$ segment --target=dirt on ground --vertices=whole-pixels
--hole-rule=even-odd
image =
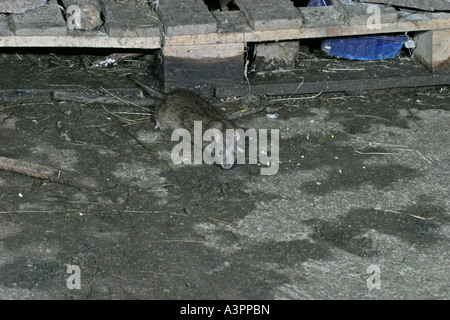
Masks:
[[[237,165],[233,170],[223,170],[215,165],[174,165],[170,153],[177,142],[170,141],[170,133],[156,130],[149,112],[136,107],[110,107],[91,103],[57,102],[47,97],[0,103],[0,157],[34,163],[70,173],[79,182],[96,180],[95,186],[35,178],[7,170],[0,171],[0,298],[5,299],[449,299],[449,240],[450,124],[449,87],[416,88],[354,93],[331,93],[311,96],[269,97],[251,97],[253,106],[267,106],[278,110],[271,114],[261,113],[235,121],[238,128],[279,129],[279,166],[276,175],[260,175],[265,163]],[[246,101],[242,98],[215,102],[224,113],[230,112]],[[80,288],[71,288],[73,271],[68,266],[78,266]]]

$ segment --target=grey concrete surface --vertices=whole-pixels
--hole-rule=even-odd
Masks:
[[[5,299],[449,299],[449,208],[450,156],[448,87],[367,92],[354,97],[343,94],[324,94],[314,99],[270,101],[278,97],[260,98],[259,105],[284,106],[273,120],[262,114],[240,120],[237,124],[245,128],[280,129],[279,171],[276,175],[260,176],[261,165],[241,165],[227,171],[213,165],[173,165],[169,153],[174,145],[168,133],[155,130],[152,121],[122,128],[123,122],[100,106],[35,101],[0,106],[1,156],[43,164],[98,179],[111,179],[116,187],[96,191],[55,183],[0,170],[0,298]],[[80,268],[80,289],[67,288],[69,264]],[[379,288],[368,289],[368,279],[378,276]],[[369,266],[377,266],[379,274],[367,273]]]

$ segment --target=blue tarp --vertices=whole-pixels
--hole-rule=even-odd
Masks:
[[[323,41],[321,49],[329,55],[352,60],[361,60],[365,61],[372,60],[382,60],[394,58],[398,55],[403,45],[407,40],[408,36],[364,36],[360,37],[351,37],[328,39]],[[310,0],[307,6],[328,6],[332,4],[330,0]]]
[[[351,60],[382,60],[394,58],[398,55],[403,45],[408,38],[407,36],[364,36],[362,37],[358,37],[336,38],[324,40],[322,43],[322,51],[323,51],[330,55]]]
[[[308,4],[308,6],[328,6],[332,5],[332,4],[331,0],[310,0]]]

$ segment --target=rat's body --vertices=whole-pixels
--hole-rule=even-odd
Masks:
[[[209,103],[193,92],[185,89],[176,89],[166,95],[162,101],[161,105],[157,106],[155,114],[156,124],[155,128],[172,131],[178,129],[187,129],[193,137],[194,131],[194,121],[201,121],[203,131],[210,129],[217,129],[221,131],[223,140],[223,160],[220,166],[225,169],[233,168],[233,164],[225,164],[225,157],[227,152],[229,159],[234,159],[235,151],[235,146],[226,147],[226,129],[235,129],[230,121],[224,120],[218,111]],[[164,95],[150,88],[132,76],[127,77],[149,93],[156,95],[161,99]],[[235,140],[239,140],[239,135],[236,133]]]
[[[162,104],[162,105],[157,108],[155,116],[158,128],[171,131],[182,128],[186,129],[193,135],[194,121],[202,121],[202,126],[205,130],[215,128],[224,131],[227,129],[232,129],[233,125],[229,121],[223,120],[222,116],[216,111],[214,107],[193,92],[185,89],[176,89],[167,95]]]

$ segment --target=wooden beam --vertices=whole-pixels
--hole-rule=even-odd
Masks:
[[[416,36],[415,39],[417,43],[417,46],[414,52],[417,57],[430,69],[434,70],[440,67],[445,68],[450,65],[450,29],[445,29],[443,30],[434,30],[422,33]]]
[[[398,6],[414,8],[423,10],[436,11],[434,10],[450,11],[450,2],[447,0],[426,0],[428,1],[420,0],[359,0],[360,2],[377,3]]]
[[[353,2],[349,3],[342,3],[338,0],[332,0],[334,5],[339,7],[340,12],[343,12],[346,18],[346,22],[351,25],[363,25],[368,23],[368,19],[374,14],[366,12],[370,6],[375,6],[379,8],[380,14],[380,23],[389,24],[396,24],[398,17],[398,13],[393,7],[385,5],[381,5],[362,3],[357,3]]]
[[[9,19],[7,15],[1,14],[0,15],[0,37],[4,36],[9,37],[14,36],[14,35],[9,26]]]
[[[242,81],[244,74],[244,43],[214,44],[187,46],[164,46],[163,51],[164,58],[163,75],[166,91],[178,87],[187,88],[204,87],[208,90],[207,95],[211,95],[215,87],[230,84],[237,84]]]
[[[164,46],[163,51],[165,58],[170,57],[182,58],[195,59],[216,59],[227,58],[237,56],[241,56],[243,53],[244,47],[243,43],[229,43],[223,44],[217,43],[219,44],[193,45],[175,45],[177,46],[168,45]]]
[[[47,4],[40,7],[35,10],[21,14],[15,14],[11,15],[12,22],[14,27],[14,32],[16,36],[62,36],[66,35],[67,27],[60,8],[55,0],[50,0]]]
[[[105,29],[110,37],[159,37],[160,33],[159,27],[160,22],[155,12],[151,10],[147,2],[141,2],[137,1],[133,2],[127,2],[107,1],[104,3],[105,9]]]
[[[302,24],[302,16],[296,7],[295,9],[293,2],[289,0],[266,0],[262,1],[246,0],[235,0],[235,2],[249,22],[252,28],[259,31],[264,30],[299,28]]]
[[[35,9],[43,5],[48,1],[46,0],[0,0],[0,12],[3,13],[23,13],[27,11]]]
[[[13,102],[20,101],[26,99],[34,99],[38,98],[47,99],[51,99],[54,93],[54,88],[50,88],[48,89],[0,89],[0,100],[3,102]],[[136,96],[140,95],[140,89],[136,88],[105,88],[105,90],[115,95],[120,96]],[[65,89],[64,91],[71,93],[78,94],[86,94],[86,89],[81,88],[79,89]]]
[[[300,41],[294,41],[282,41],[276,42],[262,43],[256,44],[255,53],[256,51],[256,56],[253,64],[257,66],[258,71],[265,70],[287,69],[291,69],[295,68],[295,64],[297,56],[299,51]]]
[[[299,83],[281,83],[259,84],[251,84],[251,94],[281,95],[302,94],[309,94],[323,92],[339,92],[352,91],[373,90],[386,89],[400,87],[418,87],[425,86],[446,85],[450,84],[450,74],[428,74],[417,76],[400,76],[377,78],[360,79],[306,82],[299,87]],[[216,88],[216,97],[220,98],[245,95],[249,87],[243,84],[238,87],[220,87]]]
[[[155,18],[153,11],[146,22],[136,22],[140,25],[132,26],[131,21],[107,13],[107,17],[113,16],[112,22],[107,20],[105,26],[110,35],[101,30],[88,32],[81,32],[76,35],[67,35],[62,21],[57,35],[48,35],[48,25],[43,26],[43,30],[23,29],[23,33],[32,31],[33,35],[14,35],[7,22],[10,18],[0,15],[0,47],[82,47],[105,48],[129,48],[156,49],[162,46],[180,46],[257,42],[360,35],[370,34],[425,31],[441,29],[450,29],[450,13],[444,12],[435,13],[427,12],[410,13],[398,12],[399,19],[393,22],[394,12],[382,10],[380,29],[368,28],[366,21],[367,15],[360,17],[361,11],[348,9],[351,5],[355,8],[362,4],[355,3],[347,5],[341,2],[340,9],[346,16],[331,6],[295,8],[291,1],[284,0],[284,4],[289,12],[279,13],[270,12],[274,16],[267,16],[267,24],[272,25],[273,29],[268,28],[255,8],[262,3],[256,1],[238,12],[209,12],[203,1],[189,0],[183,1],[167,0],[159,2],[158,13],[162,19],[158,21],[159,26],[164,25],[165,34],[153,33],[146,28]],[[254,31],[242,18],[246,11],[254,25],[262,24]],[[301,14],[303,23],[299,25],[298,20],[285,17]],[[123,23],[127,27],[121,30],[113,27],[114,23]],[[107,3],[121,5],[125,3],[109,0]],[[59,9],[53,12],[60,19],[62,15]],[[194,1],[196,5],[190,9],[185,6]],[[236,22],[237,26],[231,26],[228,17]],[[353,23],[346,23],[344,17]]]
[[[307,24],[309,19],[318,19],[318,17],[305,19],[305,23],[303,27],[296,29],[257,31],[249,32],[244,33],[245,41],[250,42],[275,41],[298,39],[330,37],[347,36],[388,33],[410,32],[443,29],[450,29],[450,13],[440,13],[437,15],[428,16],[422,15],[421,19],[416,19],[405,17],[396,23],[381,23],[378,29],[371,29],[365,23],[360,25],[346,25],[339,21],[334,24],[330,24],[317,26]]]
[[[109,37],[104,33],[100,32],[96,35],[82,36],[30,36],[0,36],[0,47],[73,47],[96,48],[117,48],[140,49],[157,49],[161,47],[161,41],[159,36],[155,37],[138,37],[134,38],[126,37]]]
[[[217,28],[217,24],[211,13],[208,9],[206,4],[202,1],[194,0],[185,0],[181,1],[177,0],[165,0],[163,1],[159,1],[158,10],[160,16],[164,27],[165,34],[170,37],[176,35],[192,35],[210,33],[216,32]]]
[[[251,32],[252,28],[245,17],[242,11],[238,10],[239,11],[223,11],[217,10],[212,12],[212,14],[217,21],[217,34],[226,33],[234,33]]]

